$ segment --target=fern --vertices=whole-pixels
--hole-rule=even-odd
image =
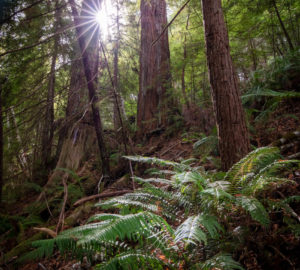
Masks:
[[[96,269],[103,270],[109,270],[126,269],[124,270],[130,269],[134,270],[134,269],[138,270],[142,268],[143,269],[164,269],[163,265],[164,266],[166,266],[170,269],[176,269],[168,264],[167,264],[152,255],[139,252],[126,252],[128,253],[123,253],[116,256],[107,262],[104,263],[96,266]]]
[[[280,157],[278,148],[274,147],[263,147],[251,152],[245,157],[235,164],[232,167],[226,174],[223,181],[227,181],[231,183],[230,191],[233,195],[239,192],[238,187],[247,179],[248,181],[261,169],[273,162]]]
[[[104,201],[95,205],[106,209],[111,208],[120,208],[122,213],[131,210],[127,215],[103,213],[92,216],[88,222],[94,222],[62,232],[57,238],[34,243],[37,249],[30,254],[33,256],[49,256],[57,246],[61,252],[70,251],[78,257],[89,256],[94,253],[100,253],[104,262],[97,266],[98,269],[175,269],[192,266],[196,269],[241,269],[243,268],[226,253],[215,254],[220,251],[224,250],[228,251],[228,244],[223,241],[234,236],[230,230],[232,224],[228,224],[228,214],[244,209],[244,215],[248,215],[263,226],[267,227],[270,223],[268,212],[260,200],[262,191],[269,190],[292,181],[280,177],[280,173],[289,168],[299,165],[299,161],[293,160],[287,161],[277,160],[280,156],[278,148],[264,147],[251,152],[243,159],[234,165],[225,175],[219,173],[213,174],[205,172],[201,168],[191,167],[192,160],[185,160],[180,163],[153,158],[143,157],[126,157],[131,160],[149,163],[171,168],[167,172],[155,170],[155,174],[163,175],[167,174],[171,177],[167,179],[162,176],[145,179],[134,176],[134,180],[140,183],[142,187],[134,192]],[[299,232],[299,226],[292,217],[296,217],[294,212],[288,203],[299,202],[299,195],[278,201],[264,199],[264,203],[285,213],[289,229],[295,233]],[[229,228],[228,235],[224,236],[223,223]],[[172,226],[167,222],[172,219]],[[204,256],[209,259],[204,261]]]
[[[242,207],[245,210],[250,213],[250,214],[252,218],[260,223],[265,227],[269,225],[270,223],[269,217],[267,212],[263,205],[256,199],[254,198],[242,196],[241,196],[236,199],[236,203]]]
[[[232,259],[233,258],[229,255],[231,254],[222,253],[220,253],[216,255],[202,263],[199,264],[199,269],[204,270],[218,269],[227,270],[237,269],[242,270],[244,269],[239,263]]]
[[[193,146],[194,151],[195,151],[201,155],[202,160],[206,157],[212,152],[216,150],[218,146],[218,137],[215,135],[211,135],[213,136],[208,136],[201,139],[194,143]]]
[[[219,236],[218,230],[219,231],[223,230],[215,217],[207,215],[199,215],[195,216],[191,216],[180,225],[175,232],[175,243],[184,240],[188,243],[196,244],[202,242],[207,243],[207,235],[206,231],[209,233],[210,237],[215,238]]]
[[[191,169],[191,167],[185,164],[161,159],[153,157],[134,156],[125,156],[123,157],[132,161],[146,163],[150,164],[154,165],[153,164],[165,167],[172,167],[176,170],[180,171],[184,171],[190,169]]]

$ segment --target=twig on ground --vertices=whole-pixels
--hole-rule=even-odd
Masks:
[[[176,146],[182,142],[180,141],[176,143],[171,146],[161,153],[160,156],[161,157]]]
[[[49,235],[54,238],[57,236],[57,233],[54,231],[48,228],[43,227],[41,228],[35,227],[32,229],[39,231],[47,233]]]
[[[293,270],[295,270],[295,264],[288,258],[275,247],[271,245],[270,247],[277,253],[285,260],[290,264]]]

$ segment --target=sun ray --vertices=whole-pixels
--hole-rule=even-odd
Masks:
[[[90,24],[87,28],[82,31],[82,27],[81,27],[79,36],[77,37],[80,38],[84,35],[90,30],[92,30],[90,29],[96,25],[95,21],[94,23]]]
[[[88,47],[90,43],[93,38],[93,35],[94,37],[96,31],[98,30],[99,26],[99,25],[95,23],[94,25],[95,25],[93,32],[91,33],[89,39],[87,39],[85,43],[85,47],[83,51],[84,54],[85,51]]]

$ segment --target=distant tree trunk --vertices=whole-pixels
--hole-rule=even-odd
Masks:
[[[23,145],[20,134],[16,119],[15,114],[13,107],[10,107],[10,111],[13,125],[16,133],[16,138],[20,148],[20,152],[18,153],[17,158],[19,162],[21,168],[26,176],[29,177],[29,175],[27,165],[27,161],[24,149],[23,150]]]
[[[250,148],[249,138],[239,92],[238,83],[234,71],[232,60],[230,54],[228,35],[224,20],[221,4],[221,0],[202,0],[203,17],[204,23],[207,55],[207,59],[209,70],[210,82],[212,90],[212,96],[216,117],[219,141],[219,147],[223,169],[228,170],[233,164],[239,160],[249,152]]]
[[[2,196],[3,178],[3,148],[4,144],[3,139],[3,123],[2,106],[2,83],[0,80],[0,206],[2,202]]]
[[[116,132],[121,128],[121,126],[119,114],[118,110],[120,111],[122,119],[125,119],[124,107],[121,98],[119,86],[119,70],[118,66],[119,62],[119,56],[120,36],[120,30],[119,13],[119,9],[120,9],[119,5],[119,1],[117,0],[116,3],[117,14],[116,15],[116,26],[117,28],[116,39],[113,51],[114,57],[114,61],[113,82],[114,86],[117,96],[117,101],[114,97],[113,100],[114,122],[114,128]],[[118,106],[121,107],[118,109]],[[111,90],[114,91],[114,89]]]
[[[89,20],[91,25],[93,21],[89,18],[91,18],[91,13],[95,12],[95,8],[100,6],[99,1],[87,0],[83,1],[82,8],[81,17],[79,17],[76,8],[74,0],[69,0],[70,4],[71,4],[72,12],[76,28],[76,32],[82,56],[82,61],[88,89],[89,95],[89,99],[92,110],[92,114],[94,126],[97,138],[98,145],[102,163],[102,171],[104,178],[104,183],[107,184],[108,182],[110,171],[108,158],[106,148],[104,141],[102,125],[99,111],[96,105],[97,98],[96,93],[96,76],[98,59],[99,55],[98,56],[99,29],[96,24],[87,31],[85,27],[89,27],[90,25],[82,26],[81,27],[81,23],[87,23]],[[97,26],[97,29],[93,28]]]
[[[276,15],[277,17],[283,32],[289,45],[290,49],[290,50],[294,50],[294,46],[293,45],[290,37],[288,33],[282,20],[279,12],[278,9],[276,2],[276,0],[272,0],[272,4],[276,13]]]
[[[257,68],[257,64],[258,60],[257,62],[256,52],[255,43],[251,37],[249,40],[249,47],[250,53],[253,63],[253,70],[255,71]]]
[[[55,81],[55,74],[56,64],[58,52],[59,39],[59,35],[56,35],[54,39],[53,51],[52,55],[51,64],[50,75],[48,85],[47,101],[46,108],[46,112],[44,122],[42,138],[42,150],[41,148],[43,165],[47,165],[51,157],[52,142],[53,138],[54,130],[54,103]],[[60,10],[58,7],[58,0],[56,0],[55,5],[55,14],[54,33],[56,33],[58,29],[59,25],[60,15]]]
[[[181,77],[182,87],[182,93],[184,98],[185,104],[189,110],[189,101],[186,94],[185,76],[185,71],[187,55],[186,35],[186,33],[185,32],[184,36],[183,53],[183,64]],[[186,24],[186,31],[188,30],[189,18],[189,13],[188,16]]]
[[[170,57],[168,37],[168,32],[166,31],[158,41],[152,47],[152,42],[159,36],[167,22],[166,5],[165,0],[141,0],[140,11],[141,9],[141,41],[140,64],[140,86],[138,98],[137,118],[138,132],[141,135],[166,124],[167,96],[167,89],[169,88],[171,79],[170,70]]]

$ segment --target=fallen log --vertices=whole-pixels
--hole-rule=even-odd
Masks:
[[[85,202],[95,199],[100,198],[104,198],[116,196],[122,195],[127,193],[134,192],[131,190],[119,190],[121,191],[117,191],[104,193],[97,194],[82,198],[77,201],[73,204],[73,206],[77,206]]]

